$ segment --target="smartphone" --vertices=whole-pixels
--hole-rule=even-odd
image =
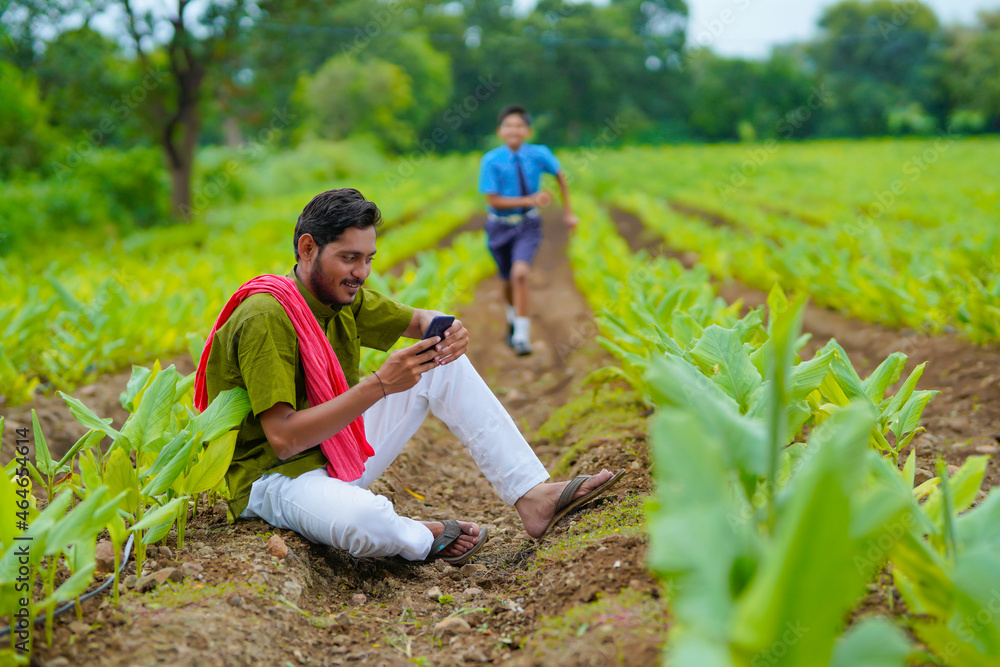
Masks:
[[[426,332],[423,337],[424,340],[434,337],[440,337],[443,341],[445,332],[453,323],[456,317],[452,316],[435,316],[431,322]]]
[[[425,340],[434,337],[439,337],[444,341],[444,332],[451,326],[455,319],[455,316],[435,316],[431,322],[423,338]],[[422,365],[434,363],[433,357],[430,361],[424,362]]]

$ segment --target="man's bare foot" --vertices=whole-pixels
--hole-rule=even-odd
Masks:
[[[531,489],[515,502],[514,506],[521,518],[526,531],[533,539],[541,536],[556,513],[555,509],[560,495],[569,482],[559,482],[557,483],[540,483]],[[608,481],[614,474],[610,471],[604,468],[601,472],[584,481],[576,491],[573,497],[578,498],[590,493],[595,489]]]
[[[465,553],[474,547],[477,543],[480,530],[477,524],[470,522],[458,521],[459,525],[463,532],[453,543],[440,552],[440,555],[448,557],[459,556]],[[430,530],[435,539],[444,532],[445,527],[442,522],[426,521],[420,522]]]

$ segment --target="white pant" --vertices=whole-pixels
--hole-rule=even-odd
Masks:
[[[440,418],[467,448],[476,464],[504,502],[511,505],[532,487],[548,479],[548,473],[501,404],[464,355],[454,362],[428,371],[412,389],[383,398],[364,413],[366,436],[374,451],[361,478],[349,483],[330,477],[324,466],[293,479],[281,474],[265,474],[252,484],[248,506],[240,518],[260,518],[279,528],[292,530],[314,542],[330,545],[360,557],[400,555],[409,560],[423,560],[429,553],[434,537],[422,523],[397,515],[388,499],[366,490],[388,467],[424,421],[429,409]]]

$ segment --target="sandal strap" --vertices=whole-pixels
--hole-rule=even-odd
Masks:
[[[444,520],[444,532],[433,541],[428,558],[433,558],[440,552],[456,541],[463,533],[463,532],[458,522],[454,520]]]
[[[579,488],[591,475],[579,475],[569,482],[558,499],[555,511],[557,513],[570,504],[573,500],[574,496]]]

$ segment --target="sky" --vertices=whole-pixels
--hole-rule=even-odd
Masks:
[[[688,45],[706,45],[721,56],[762,58],[767,56],[773,45],[809,39],[816,33],[817,22],[825,7],[836,4],[837,0],[687,0],[690,20],[687,35]],[[941,22],[947,25],[955,23],[973,24],[980,9],[1000,9],[1000,0],[922,0],[932,8]]]
[[[687,34],[687,46],[707,46],[720,55],[732,57],[766,58],[774,45],[807,40],[815,35],[819,18],[824,8],[836,3],[840,0],[687,0],[690,19]],[[975,23],[977,12],[982,9],[1000,10],[1000,0],[921,0],[930,6],[945,25],[959,23],[970,25]],[[534,6],[537,0],[514,0],[515,12],[524,13]],[[113,33],[116,25],[113,21],[105,21],[106,17],[101,17],[94,23],[97,28]],[[139,9],[164,5],[163,0],[132,0]],[[597,4],[606,4],[609,0],[589,0]],[[192,7],[203,4],[200,0],[194,0]],[[568,0],[578,2],[588,0]]]
[[[718,54],[731,57],[766,58],[774,45],[807,40],[816,34],[818,20],[824,8],[836,3],[840,0],[686,0],[689,10],[689,28],[687,32],[687,44],[707,46]],[[959,23],[970,25],[975,23],[977,12],[982,9],[1000,10],[1000,0],[921,0],[925,4],[930,6],[944,25]],[[521,13],[535,5],[536,0],[514,0],[515,9]],[[605,4],[608,0],[590,0],[597,4]],[[568,0],[572,2],[585,0]]]

